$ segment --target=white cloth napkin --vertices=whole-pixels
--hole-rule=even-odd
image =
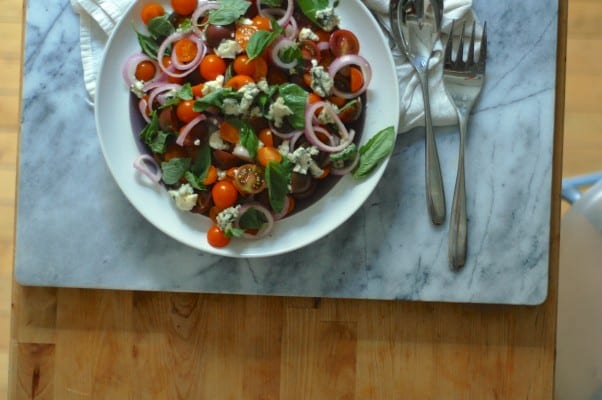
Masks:
[[[134,0],[70,0],[73,10],[80,15],[80,31],[81,53],[84,75],[84,84],[92,100],[94,97],[97,71],[109,36],[129,6]],[[397,68],[400,87],[401,104],[399,133],[406,132],[415,127],[424,125],[424,112],[422,94],[419,81],[412,67],[401,53],[394,52],[394,57]],[[445,93],[441,78],[442,71],[441,52],[438,52],[431,60],[429,77],[431,109],[434,126],[443,126],[456,124],[456,114]],[[452,18],[472,24],[475,16],[472,10],[472,0],[445,0],[445,7],[442,27],[443,32],[449,30]],[[383,22],[388,21],[389,0],[362,0],[371,10],[380,15]]]

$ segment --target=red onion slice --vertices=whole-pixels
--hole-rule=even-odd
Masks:
[[[187,75],[193,69],[199,66],[206,53],[206,46],[199,36],[191,34],[183,38],[191,40],[195,44],[197,48],[197,52],[193,60],[187,63],[181,63],[178,59],[174,50],[171,55],[172,65],[174,68],[183,72],[188,71]]]
[[[148,177],[152,181],[157,184],[160,182],[162,174],[159,166],[155,159],[151,156],[147,154],[142,154],[135,159],[133,163],[133,167],[144,175]],[[151,170],[151,166],[152,167],[154,171]]]
[[[283,69],[288,69],[292,68],[296,66],[298,62],[296,59],[288,63],[283,62],[280,56],[280,52],[288,47],[295,46],[295,43],[291,40],[284,37],[280,37],[277,41],[275,45],[273,45],[270,55],[272,60],[275,65]]]
[[[176,144],[180,145],[178,146],[183,146],[185,140],[188,135],[197,124],[206,119],[206,117],[204,114],[200,114],[187,124],[181,128],[180,132],[177,139],[176,140]]]
[[[150,110],[152,111],[155,100],[156,99],[162,104],[164,103],[164,99],[162,97],[158,97],[159,95],[168,91],[175,90],[179,90],[181,87],[181,85],[172,83],[163,83],[165,84],[155,86],[153,90],[149,93],[148,104]]]
[[[202,31],[198,28],[199,24],[199,19],[203,17],[206,12],[219,8],[219,3],[214,1],[203,1],[198,4],[196,9],[191,16],[192,29],[199,37],[203,37]]]
[[[353,130],[349,132],[332,107],[330,103],[322,101],[319,101],[306,108],[305,119],[305,136],[309,142],[323,152],[334,153],[341,151],[353,142],[355,134]],[[340,142],[336,145],[329,145],[323,142],[317,137],[316,130],[317,129],[313,124],[313,118],[316,111],[322,106],[335,123],[338,129],[340,137]],[[329,139],[332,143],[335,138]]]
[[[320,51],[323,51],[330,50],[330,46],[329,42],[325,41],[322,41],[317,43],[317,46]]]
[[[355,169],[355,168],[358,164],[359,163],[360,155],[359,151],[357,151],[355,156],[351,163],[346,166],[342,168],[331,168],[331,174],[341,176],[339,175],[344,175],[348,174]]]
[[[195,58],[192,62],[185,64],[178,63],[174,52],[171,56],[172,64],[168,67],[165,66],[163,62],[158,62],[160,69],[166,74],[175,78],[181,78],[190,74],[200,63],[206,54],[207,48],[201,39],[197,35],[192,35],[188,32],[175,32],[166,38],[161,44],[158,50],[157,59],[162,61],[168,47],[172,44],[186,37],[191,39],[197,46],[198,50]],[[184,66],[184,70],[178,72],[176,68],[176,63],[181,66]]]
[[[285,27],[289,22],[293,14],[294,8],[294,0],[287,0],[287,7],[283,14],[281,18],[276,21],[280,26]],[[262,9],[261,4],[261,0],[256,0],[256,5],[259,15],[266,18],[271,18],[273,15],[273,13],[277,13],[283,11],[280,9],[271,9],[273,8],[266,9]]]
[[[151,121],[150,117],[147,114],[148,107],[148,103],[146,99],[140,99],[138,105],[139,110],[142,116],[147,123],[150,123]]]
[[[150,62],[154,65],[156,69],[155,76],[150,82],[154,81],[157,77],[157,73],[159,69],[158,63],[153,59],[143,53],[137,53],[130,56],[126,61],[122,69],[122,75],[124,80],[128,87],[132,85],[137,80],[135,77],[135,71],[137,67],[141,62],[146,61]]]
[[[328,71],[330,76],[334,79],[335,75],[343,68],[350,66],[358,66],[360,69],[363,76],[363,85],[358,91],[353,93],[340,91],[334,86],[332,90],[335,95],[347,99],[355,98],[366,91],[372,78],[372,70],[367,60],[361,56],[352,54],[344,55],[335,59],[331,64]]]
[[[249,203],[243,204],[239,210],[239,218],[234,223],[235,226],[238,227],[238,222],[244,213],[251,208],[253,208],[260,212],[265,216],[267,221],[259,230],[256,234],[243,233],[242,237],[246,239],[259,239],[264,237],[271,233],[274,225],[274,218],[271,212],[265,207],[261,204],[257,202],[251,202]]]

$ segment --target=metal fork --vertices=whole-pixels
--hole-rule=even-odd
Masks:
[[[467,223],[464,150],[469,116],[473,106],[481,91],[484,81],[486,65],[487,41],[487,27],[484,23],[478,59],[475,59],[475,37],[476,23],[473,23],[467,57],[464,61],[464,44],[465,26],[463,25],[459,43],[456,53],[455,59],[453,59],[453,34],[455,21],[453,21],[448,41],[445,50],[443,80],[445,89],[455,108],[458,117],[460,132],[460,144],[457,176],[454,191],[450,221],[449,242],[449,258],[452,269],[458,269],[464,265],[467,252]]]

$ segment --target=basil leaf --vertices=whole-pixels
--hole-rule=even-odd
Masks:
[[[182,101],[188,100],[192,100],[194,98],[192,90],[192,87],[190,83],[186,83],[178,90],[176,92],[174,96],[167,99],[165,103],[160,107],[161,109],[166,108],[177,105]]]
[[[189,171],[184,172],[184,178],[195,188],[199,190],[204,190],[207,188],[203,183],[208,173],[209,169],[211,165],[211,150],[207,143],[201,147],[201,148],[198,154],[192,163]]]
[[[233,93],[233,90],[230,88],[221,88],[202,97],[196,100],[193,109],[194,111],[201,112],[205,111],[209,106],[215,106],[221,108],[223,105],[223,101],[228,95]]]
[[[296,2],[299,7],[304,15],[317,25],[322,26],[316,19],[316,12],[323,9],[329,7],[329,0],[296,0]]]
[[[149,21],[147,26],[149,33],[154,39],[158,39],[166,37],[174,33],[175,29],[169,19],[169,17],[166,13],[165,15],[159,16],[153,18]]]
[[[132,23],[132,26],[137,36],[138,42],[143,52],[147,55],[153,59],[157,59],[158,50],[160,45],[157,41],[150,36],[144,34],[138,31]]]
[[[239,133],[240,140],[240,144],[248,151],[250,156],[254,158],[256,156],[259,143],[259,140],[254,131],[251,125],[246,121],[239,119],[228,119],[227,122],[238,129]]]
[[[166,162],[161,162],[162,178],[165,184],[171,185],[177,183],[181,179],[184,174],[190,167],[191,159],[189,158],[173,158]]]
[[[225,236],[230,238],[233,237],[241,237],[245,232],[245,230],[243,229],[231,227],[232,228],[228,228],[225,233]]]
[[[282,0],[261,0],[261,4],[264,5],[271,7],[278,7],[282,6]]]
[[[290,46],[282,50],[279,54],[279,56],[282,62],[287,63],[291,63],[296,60],[298,61],[302,61],[303,59],[302,53],[299,47],[295,45],[294,46]]]
[[[380,131],[365,144],[360,149],[360,157],[359,164],[353,172],[353,177],[358,179],[363,178],[370,174],[377,164],[388,156],[392,152],[395,142],[396,135],[393,126],[390,126]]]
[[[219,3],[219,7],[210,13],[208,20],[209,23],[215,25],[228,25],[233,23],[245,14],[251,4],[250,2],[243,0],[221,0]]]
[[[163,131],[159,129],[159,124],[157,114],[155,110],[151,115],[151,120],[140,133],[139,135],[143,143],[145,143],[154,153],[163,154],[166,149],[166,144],[167,140],[171,133]]]
[[[293,115],[287,117],[288,120],[292,127],[296,129],[304,129],[305,125],[305,111],[307,102],[308,94],[303,88],[296,84],[292,83],[284,84],[279,87],[279,94],[283,99],[286,105],[293,111]]]
[[[263,213],[255,208],[251,207],[245,213],[241,215],[237,225],[244,230],[253,229],[259,229],[268,222],[267,219]]]
[[[270,204],[272,208],[275,212],[281,212],[285,203],[285,198],[289,191],[288,187],[291,179],[292,169],[293,165],[286,158],[281,163],[269,162],[265,172],[265,176],[267,184]]]
[[[261,55],[266,48],[270,46],[284,31],[282,27],[274,20],[272,20],[272,24],[273,30],[271,31],[259,30],[252,35],[249,40],[246,47],[246,51],[249,58],[249,61]]]

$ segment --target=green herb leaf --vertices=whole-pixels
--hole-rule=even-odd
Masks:
[[[174,106],[178,104],[182,101],[188,100],[192,100],[194,98],[192,90],[192,87],[190,83],[185,83],[181,88],[176,91],[174,96],[167,98],[165,103],[160,107],[161,109],[170,107]]]
[[[322,26],[316,19],[316,12],[323,9],[329,7],[329,0],[296,0],[296,2],[299,7],[304,15],[317,25]]]
[[[194,111],[201,112],[205,111],[208,107],[213,106],[217,107],[222,108],[224,98],[228,97],[228,95],[233,94],[233,90],[230,88],[221,88],[202,97],[196,100],[193,107]]]
[[[172,24],[167,14],[155,17],[151,19],[148,23],[147,27],[150,35],[155,39],[159,39],[164,38],[170,35],[175,32],[175,28]]]
[[[159,124],[157,114],[155,110],[151,115],[151,120],[139,134],[141,139],[154,153],[163,154],[166,149],[166,143],[168,138],[171,134],[170,132],[166,132],[159,129]]]
[[[173,158],[166,162],[161,162],[162,178],[165,184],[170,185],[177,183],[182,177],[189,168],[191,163],[191,158]]]
[[[234,22],[245,14],[251,3],[244,0],[219,0],[219,7],[210,13],[208,20],[209,23],[215,25],[228,25]]]
[[[272,208],[275,212],[281,212],[285,203],[285,198],[288,192],[288,188],[291,178],[293,165],[286,158],[281,163],[269,162],[265,172],[265,176],[267,184],[270,204]]]
[[[365,144],[360,149],[360,159],[359,164],[353,172],[353,177],[359,179],[363,178],[369,175],[378,164],[381,161],[387,157],[392,152],[395,142],[396,135],[393,125],[380,131]]]
[[[255,208],[251,207],[242,215],[241,214],[238,224],[240,228],[244,230],[253,229],[259,229],[268,222],[267,219],[263,213]]]
[[[303,61],[303,56],[301,51],[299,47],[295,45],[286,48],[282,50],[279,54],[280,59],[285,63],[291,63],[296,60],[299,62]]]
[[[160,47],[160,43],[156,40],[149,36],[142,33],[137,30],[134,24],[132,24],[133,29],[137,36],[138,42],[143,52],[150,57],[156,60],[159,47]]]
[[[201,147],[201,148],[196,157],[192,163],[189,171],[184,172],[184,178],[195,188],[199,190],[205,190],[206,188],[203,182],[205,179],[209,170],[211,163],[211,150],[207,143]]]
[[[238,129],[240,138],[240,144],[248,151],[250,156],[254,158],[256,156],[259,143],[259,140],[254,131],[251,125],[246,121],[239,119],[231,118],[233,119],[227,119],[227,122]]]
[[[246,51],[249,58],[249,61],[261,55],[266,48],[270,46],[283,32],[283,28],[276,22],[272,19],[272,24],[273,30],[271,31],[259,30],[252,35],[249,40],[246,47]]]
[[[305,112],[308,94],[303,88],[296,84],[292,83],[288,83],[280,86],[279,89],[279,93],[288,107],[293,111],[293,115],[287,117],[288,120],[292,127],[296,129],[304,129],[305,125]]]
[[[261,0],[261,4],[264,5],[271,7],[278,7],[282,6],[282,0]]]
[[[231,227],[232,228],[228,228],[225,233],[225,236],[230,238],[233,237],[241,237],[245,232],[245,230],[244,229]]]

